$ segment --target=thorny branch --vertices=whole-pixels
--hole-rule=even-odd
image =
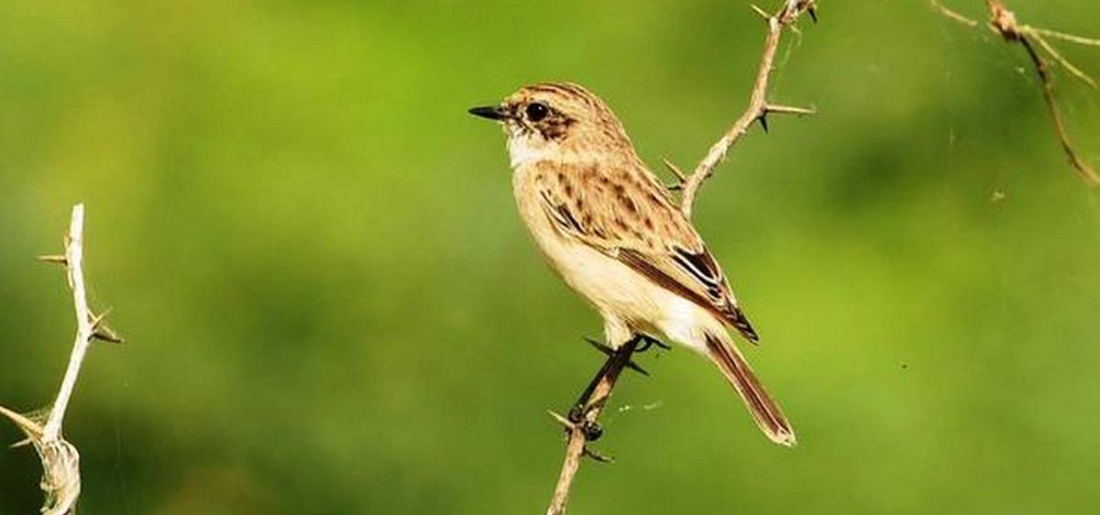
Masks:
[[[690,218],[694,201],[703,182],[714,173],[714,169],[724,158],[732,145],[745,135],[753,123],[759,121],[767,131],[767,115],[772,114],[812,115],[815,110],[770,103],[767,97],[769,82],[783,30],[793,25],[803,13],[809,14],[816,22],[815,0],[783,0],[783,6],[774,14],[769,14],[754,5],[753,10],[766,20],[768,28],[759,68],[751,95],[749,105],[733,125],[709,151],[690,176],[685,176],[672,162],[664,161],[679,182],[671,187],[682,190],[681,209],[684,215]],[[547,515],[559,515],[564,513],[573,480],[585,455],[600,461],[609,461],[609,459],[589,449],[585,443],[598,437],[599,432],[593,435],[591,429],[598,426],[597,420],[614,387],[623,368],[636,368],[631,359],[640,341],[632,340],[616,350],[602,349],[610,357],[580,402],[580,416],[567,418],[554,415],[567,429],[567,443],[564,461]]]
[[[1014,13],[1007,8],[1000,0],[985,0],[991,17],[987,24],[988,28],[1010,43],[1018,42],[1025,50],[1041,83],[1043,96],[1047,109],[1064,152],[1071,165],[1090,186],[1100,185],[1100,176],[1081,157],[1072,143],[1064,124],[1060,109],[1056,100],[1053,81],[1048,60],[1042,56],[1040,49],[1055,63],[1061,66],[1074,77],[1095,88],[1097,84],[1093,79],[1062,56],[1045,38],[1051,38],[1083,45],[1100,46],[1100,39],[1092,39],[1056,31],[1034,27],[1019,23]],[[940,4],[937,0],[929,0],[932,7],[940,13],[949,18],[971,27],[977,27],[980,23]]]
[[[33,444],[44,468],[40,486],[47,496],[41,511],[47,515],[63,515],[75,512],[75,506],[80,493],[79,453],[76,448],[62,437],[63,419],[87,350],[93,339],[117,342],[123,341],[117,335],[103,324],[106,314],[94,315],[88,305],[83,274],[83,244],[84,204],[77,204],[72,211],[69,231],[65,239],[65,251],[64,255],[40,256],[41,261],[61,263],[66,267],[68,281],[72,294],[77,323],[77,332],[68,367],[56,400],[43,421],[42,417],[21,415],[0,405],[0,413],[13,421],[26,435],[27,439],[15,445]]]
[[[776,55],[783,30],[797,21],[801,14],[806,13],[816,20],[815,0],[787,0],[779,11],[771,16],[756,6],[752,8],[767,21],[768,29],[758,71],[750,97],[749,105],[728,131],[712,146],[705,157],[697,166],[690,176],[681,181],[682,185],[681,210],[685,217],[690,218],[696,197],[703,182],[713,174],[716,167],[725,157],[730,149],[740,138],[746,134],[753,123],[759,121],[763,130],[768,131],[767,116],[773,114],[811,115],[815,113],[814,109],[774,104],[768,100],[768,89]]]
[[[559,515],[564,513],[573,480],[578,470],[583,457],[588,456],[602,462],[611,461],[606,457],[587,448],[587,442],[599,437],[598,429],[594,435],[592,428],[598,428],[597,421],[623,369],[632,367],[631,357],[637,348],[638,339],[627,342],[617,350],[608,350],[608,360],[597,376],[591,389],[585,392],[578,404],[581,408],[578,412],[572,412],[568,419],[555,414],[555,418],[567,428],[567,442],[564,461],[547,515]]]

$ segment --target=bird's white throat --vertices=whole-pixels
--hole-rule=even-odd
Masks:
[[[536,136],[515,132],[511,132],[507,141],[507,145],[510,161],[510,166],[514,169],[520,166],[544,160],[553,158],[558,151],[556,144],[542,140]]]

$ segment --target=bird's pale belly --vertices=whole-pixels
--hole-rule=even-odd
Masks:
[[[609,344],[619,345],[637,333],[645,333],[657,337],[664,335],[674,341],[701,350],[706,346],[700,328],[716,326],[722,332],[722,325],[703,309],[657,285],[628,266],[601,251],[557,233],[557,229],[539,203],[536,192],[530,190],[517,178],[516,191],[517,203],[522,217],[538,248],[565,281],[599,311],[605,320],[605,333]]]

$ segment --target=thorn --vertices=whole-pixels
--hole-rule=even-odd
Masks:
[[[616,351],[610,347],[603,343],[591,338],[585,337],[584,340],[602,353],[609,357],[614,355]],[[649,376],[648,372],[633,361],[633,360],[626,362],[626,367],[645,376]]]
[[[762,128],[765,133],[769,133],[769,129],[767,121],[767,109],[766,111],[758,116],[758,120]]]
[[[43,433],[43,428],[41,423],[35,419],[39,416],[34,412],[24,415],[0,406],[0,414],[6,417],[10,420],[23,431],[27,438],[12,445],[12,448],[26,445],[41,440]]]
[[[125,339],[120,336],[112,329],[106,326],[102,326],[97,328],[96,328],[92,335],[93,338],[106,342],[120,344],[125,342]]]
[[[22,447],[29,445],[33,443],[32,439],[29,437],[11,444],[9,448],[14,449]]]
[[[583,339],[592,346],[604,354],[609,356],[614,353],[613,349],[612,349],[604,343],[589,337],[584,337]]]
[[[650,376],[650,374],[643,368],[639,365],[632,361],[628,361],[626,365],[627,368],[640,374],[644,376]]]
[[[573,422],[569,420],[561,415],[551,410],[547,410],[547,413],[566,429],[571,431],[574,426]]]
[[[110,312],[110,309],[98,315],[90,315],[93,332],[92,336],[93,338],[112,343],[123,343],[124,339],[118,335],[115,331],[103,323]]]
[[[602,463],[612,463],[615,461],[611,456],[600,453],[597,451],[592,450],[585,446],[582,451],[582,455],[591,458],[596,461]]]
[[[771,20],[771,14],[769,14],[762,9],[758,8],[756,3],[749,3],[749,7],[758,14],[765,20]]]
[[[676,165],[666,158],[662,158],[662,161],[666,168],[676,176],[678,180],[681,185],[686,182],[687,178],[686,176]]]
[[[816,8],[814,4],[810,3],[806,9],[807,13],[815,25],[818,23],[818,18],[816,12]]]
[[[66,255],[41,255],[36,258],[40,261],[44,262],[61,264],[67,266],[68,262]]]
[[[775,104],[767,104],[764,108],[765,113],[788,114],[802,116],[818,114],[815,108],[807,108]]]

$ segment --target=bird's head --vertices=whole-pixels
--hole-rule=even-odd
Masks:
[[[621,124],[607,105],[598,97],[579,85],[568,83],[543,83],[525,87],[506,98],[500,105],[473,108],[468,111],[472,114],[501,122],[508,137],[508,147],[513,167],[548,159],[598,158],[609,153],[627,153],[632,156],[633,148]]]

